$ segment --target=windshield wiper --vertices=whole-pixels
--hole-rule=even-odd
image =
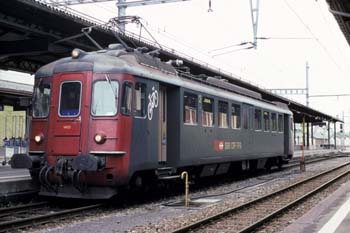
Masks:
[[[115,98],[117,99],[118,97],[113,87],[110,79],[108,75],[106,73],[105,78],[109,85]]]

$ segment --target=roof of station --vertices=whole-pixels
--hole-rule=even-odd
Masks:
[[[327,0],[329,7],[329,11],[333,14],[339,25],[345,37],[349,44],[350,46],[350,1],[348,0]]]
[[[12,0],[10,1],[0,1],[0,47],[5,49],[0,50],[0,68],[25,72],[33,73],[43,65],[63,57],[70,56],[72,49],[79,48],[88,51],[96,50],[96,48],[87,37],[82,35],[81,29],[89,26],[102,24],[97,19],[85,18],[64,11],[35,0]],[[331,121],[335,122],[340,120],[331,116],[288,99],[274,94],[266,90],[249,83],[234,75],[223,71],[217,68],[175,51],[173,49],[162,46],[160,53],[161,60],[166,61],[172,59],[181,59],[194,75],[220,76],[228,80],[232,83],[240,86],[260,93],[265,100],[286,103],[293,112],[295,122],[301,123],[304,117],[307,122],[312,122]],[[102,47],[106,47],[112,43],[116,43],[115,36],[108,29],[96,28],[90,34]],[[153,42],[139,39],[139,37],[131,34],[120,35],[127,44],[131,46],[149,47],[151,50],[159,48],[157,44]]]

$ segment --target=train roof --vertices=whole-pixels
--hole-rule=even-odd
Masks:
[[[292,114],[288,108],[262,99],[260,94],[232,84],[227,83],[217,77],[200,77],[192,75],[188,72],[181,70],[185,67],[175,67],[171,65],[174,61],[163,62],[157,56],[157,51],[144,52],[147,50],[140,48],[129,52],[117,45],[111,45],[110,49],[93,52],[85,52],[81,50],[75,50],[75,52],[80,54],[76,57],[64,58],[48,64],[39,69],[36,73],[35,78],[51,77],[54,73],[67,72],[92,71],[95,73],[126,73],[141,77],[150,79],[169,84],[186,88],[190,90],[202,93],[256,106],[281,113]]]

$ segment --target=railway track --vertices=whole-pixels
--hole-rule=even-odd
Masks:
[[[195,232],[237,232],[241,233],[246,232],[250,232],[256,230],[265,223],[270,221],[278,215],[301,202],[305,200],[309,197],[319,192],[329,185],[343,177],[350,174],[350,162],[313,176],[272,193],[235,207],[231,207],[221,212],[172,231],[172,233]]]
[[[306,164],[310,164],[323,161],[326,160],[334,159],[339,157],[340,156],[332,155],[319,155],[321,156],[309,157],[305,157],[305,162]],[[300,164],[300,159],[299,157],[297,158],[293,158],[288,164],[284,165],[283,164],[283,168],[287,168],[299,166]]]
[[[54,206],[47,202],[39,202],[25,205],[21,205],[13,207],[0,209],[0,232],[7,232],[22,229],[27,227],[31,227],[33,224],[38,225],[44,224],[49,222],[53,220],[57,220],[64,219],[84,213],[85,211],[97,209],[103,207],[104,203],[82,206],[71,208],[63,208]]]
[[[73,215],[77,216],[83,212],[89,210],[93,210],[99,208],[103,206],[103,204],[99,204],[79,207],[70,209],[64,208],[53,207],[51,203],[45,202],[39,202],[35,203],[7,208],[0,208],[0,232],[7,232],[15,230],[22,229],[27,227],[31,227],[33,224],[38,225],[44,224],[50,222],[54,219],[55,220],[59,220],[66,219]],[[319,157],[307,159],[306,163],[318,162],[326,159],[337,158],[335,157],[328,156],[324,157]],[[299,166],[299,162],[295,160],[295,163],[291,164],[290,163],[290,167]],[[186,232],[185,228],[184,231],[173,231],[176,232]]]

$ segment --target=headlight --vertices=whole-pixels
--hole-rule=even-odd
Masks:
[[[95,142],[99,144],[103,144],[105,142],[106,138],[106,136],[102,134],[99,133],[95,135],[94,138]]]
[[[76,49],[72,50],[72,57],[74,58],[78,58],[80,54],[80,50],[79,49]]]
[[[42,142],[44,139],[44,137],[42,133],[40,134],[39,134],[34,137],[34,141],[38,144],[42,143]]]

